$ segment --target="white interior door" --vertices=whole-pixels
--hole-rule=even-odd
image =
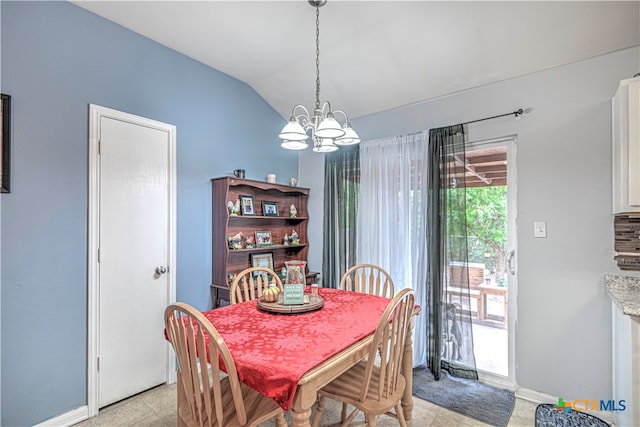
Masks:
[[[98,143],[96,185],[97,191],[96,199],[97,215],[89,215],[96,220],[94,238],[97,248],[95,279],[97,326],[95,339],[89,341],[96,343],[97,406],[102,407],[170,380],[170,353],[163,335],[163,309],[173,300],[175,277],[173,266],[175,240],[173,236],[174,208],[174,157],[175,127],[124,114],[106,110],[110,114],[94,115]]]

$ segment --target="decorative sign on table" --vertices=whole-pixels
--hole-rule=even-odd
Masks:
[[[304,304],[304,284],[284,284],[283,301],[283,305],[300,305]]]

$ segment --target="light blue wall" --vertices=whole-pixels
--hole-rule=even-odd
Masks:
[[[520,108],[531,108],[532,112],[515,121],[512,117],[488,121],[468,126],[469,141],[489,139],[511,135],[517,135],[517,179],[515,183],[517,195],[517,261],[516,378],[517,384],[528,393],[535,392],[572,400],[579,399],[611,399],[611,303],[604,289],[604,273],[638,275],[618,270],[613,260],[613,233],[611,159],[611,99],[620,81],[640,72],[640,47],[632,48],[442,98],[352,120],[352,125],[364,140],[404,134],[510,112]],[[311,205],[323,190],[322,180],[304,173],[313,170],[318,158],[306,153],[300,157],[300,179],[311,187]],[[533,221],[547,221],[548,239],[538,239],[533,237]],[[322,239],[322,223],[309,228],[309,239]],[[309,259],[310,264],[321,263],[321,259]]]
[[[247,169],[247,178],[262,179],[271,171],[281,177],[297,176],[297,154],[281,151],[276,135],[285,121],[253,89],[242,83],[67,2],[1,2],[1,91],[13,96],[12,193],[2,195],[1,230],[2,402],[2,426],[31,425],[86,405],[87,279],[88,104],[92,103],[177,125],[177,237],[177,298],[204,310],[210,306],[211,246],[211,211],[210,178],[224,175],[239,167]]]

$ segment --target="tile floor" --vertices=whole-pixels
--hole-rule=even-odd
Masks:
[[[102,409],[97,416],[77,424],[78,427],[115,427],[119,426],[154,427],[168,427],[176,425],[176,415],[175,411],[176,397],[176,384],[158,387]],[[407,422],[409,427],[440,427],[463,426],[485,426],[488,425],[445,409],[420,399],[414,399],[415,403],[413,415],[413,419]],[[534,425],[534,415],[537,404],[521,399],[516,399],[516,404],[509,423],[509,427],[529,427]],[[320,425],[333,427],[339,425],[341,404],[333,401],[328,401]],[[377,425],[381,427],[398,426],[397,420],[383,416],[378,418]],[[352,424],[356,425],[363,425],[363,419],[360,414]],[[276,425],[273,420],[260,425],[260,427],[270,427]]]

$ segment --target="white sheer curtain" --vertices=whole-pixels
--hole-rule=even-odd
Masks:
[[[357,263],[370,263],[379,265],[389,272],[394,281],[396,293],[403,288],[413,288],[416,292],[416,303],[426,308],[427,256],[426,222],[427,206],[427,178],[428,132],[423,132],[416,134],[378,139],[360,143],[360,195],[357,226]],[[416,320],[414,336],[414,366],[426,364],[426,316],[420,315]]]

